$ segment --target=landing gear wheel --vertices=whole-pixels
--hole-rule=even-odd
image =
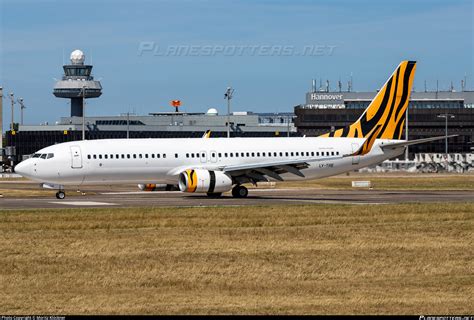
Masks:
[[[65,198],[65,196],[66,196],[64,191],[58,191],[56,194],[56,198],[61,200]]]
[[[236,186],[232,189],[232,193],[233,197],[238,198],[244,198],[248,196],[248,190],[246,187],[239,185],[237,186]]]
[[[222,196],[222,193],[209,193],[208,191],[207,195],[208,197],[213,198],[218,198]]]

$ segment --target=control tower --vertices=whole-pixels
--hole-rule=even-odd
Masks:
[[[102,87],[100,81],[95,81],[91,75],[91,73],[93,66],[84,64],[85,56],[81,50],[74,50],[70,56],[71,64],[63,66],[64,74],[61,80],[57,81],[54,87],[53,93],[56,97],[63,98],[67,98],[71,99],[71,117],[83,117],[83,98],[98,98],[102,93]]]

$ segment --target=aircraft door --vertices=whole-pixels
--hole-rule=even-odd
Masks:
[[[352,164],[355,165],[359,164],[360,156],[353,156],[352,159]],[[353,153],[357,152],[359,148],[359,144],[357,143],[352,143],[352,153]]]
[[[71,168],[77,168],[75,169],[82,168],[82,157],[81,150],[79,146],[72,146],[70,147],[71,157]]]
[[[210,152],[210,159],[212,163],[216,163],[217,161],[217,152],[213,150],[211,151]]]

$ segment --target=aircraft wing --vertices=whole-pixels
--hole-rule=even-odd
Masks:
[[[433,141],[444,139],[459,136],[457,135],[450,135],[448,136],[440,136],[428,138],[413,140],[398,142],[382,144],[379,146],[383,149],[394,149],[407,146],[412,145]]]
[[[336,157],[332,157],[299,159],[282,161],[275,161],[258,163],[226,166],[219,168],[224,172],[229,174],[241,183],[249,182],[254,183],[260,181],[268,181],[268,176],[276,180],[283,181],[281,174],[290,173],[301,177],[305,177],[301,170],[309,167],[309,163],[327,161],[341,159],[341,155]]]

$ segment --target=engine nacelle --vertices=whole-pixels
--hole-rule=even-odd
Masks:
[[[179,187],[180,191],[184,192],[197,193],[217,193],[226,192],[232,189],[233,183],[231,177],[221,171],[215,171],[200,169],[189,169],[179,174]]]

